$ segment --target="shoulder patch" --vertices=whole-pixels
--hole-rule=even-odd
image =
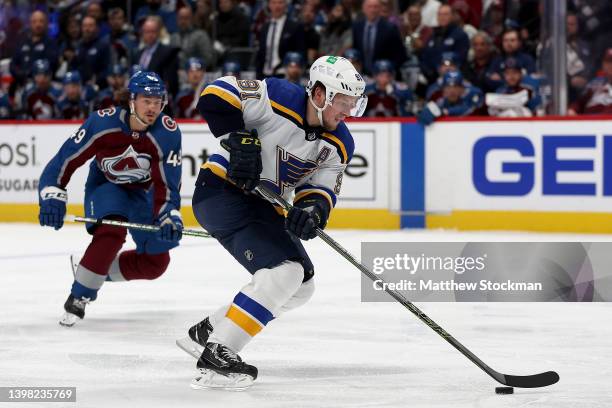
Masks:
[[[97,113],[100,117],[111,116],[115,114],[116,112],[116,108],[113,106],[103,109],[97,111]]]
[[[177,125],[175,121],[171,118],[168,116],[163,116],[162,119],[162,125],[169,131],[174,131],[177,129]]]

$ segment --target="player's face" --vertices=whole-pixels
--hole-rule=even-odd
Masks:
[[[377,85],[378,88],[384,88],[392,82],[392,77],[391,73],[387,72],[381,72],[377,74],[375,78]]]
[[[504,78],[507,85],[511,87],[515,87],[519,85],[522,78],[522,74],[520,70],[514,69],[506,69],[504,72]]]
[[[350,115],[351,110],[355,107],[358,98],[341,94],[336,94],[333,99],[332,104],[327,106],[323,113],[323,125],[328,130],[335,130],[340,122],[351,116]]]
[[[45,90],[49,88],[50,84],[50,78],[48,75],[44,74],[36,74],[34,77],[34,81],[37,88],[43,90]]]
[[[80,98],[81,88],[80,84],[69,83],[64,86],[64,91],[68,99],[72,100],[76,100]]]
[[[443,93],[445,98],[451,103],[457,103],[460,98],[462,94],[464,89],[462,86],[458,85],[450,85],[445,87],[444,86]]]
[[[198,86],[196,85],[200,84],[203,79],[204,75],[204,71],[197,69],[189,69],[187,73],[187,77],[189,84],[193,87]]]
[[[152,125],[155,121],[161,112],[163,103],[161,97],[154,97],[141,95],[137,95],[136,99],[134,102],[134,107],[139,118],[147,123],[147,125]]]
[[[293,82],[299,82],[302,76],[303,72],[302,68],[297,64],[293,63],[291,64],[290,64],[286,67],[286,71],[287,79]]]

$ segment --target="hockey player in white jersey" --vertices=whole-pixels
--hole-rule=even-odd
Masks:
[[[270,321],[307,302],[314,292],[313,265],[300,241],[315,238],[317,228],[324,228],[341,188],[343,172],[352,157],[354,146],[353,139],[343,120],[351,116],[361,116],[368,101],[364,96],[365,82],[349,61],[342,57],[324,56],[313,62],[306,92],[299,86],[283,79],[239,80],[230,76],[220,78],[203,89],[198,107],[213,134],[220,140],[220,147],[201,168],[192,202],[195,217],[252,275],[252,279],[227,303],[189,330],[189,339],[178,340],[179,345],[195,357],[200,374],[192,383],[193,388],[248,388],[257,377],[257,369],[241,360],[238,354]],[[285,217],[282,210],[252,191],[259,184],[293,201],[294,207]]]

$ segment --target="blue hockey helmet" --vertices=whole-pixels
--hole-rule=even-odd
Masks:
[[[33,62],[32,71],[32,75],[37,75],[41,74],[48,75],[50,74],[50,65],[47,59],[38,59]]]
[[[163,110],[167,103],[167,92],[163,81],[155,72],[147,71],[137,71],[130,79],[128,85],[128,90],[130,94],[130,110],[132,115],[135,116],[138,121],[145,125],[147,124],[138,116],[134,104],[137,95],[143,95],[149,97],[160,97],[162,100],[161,110]]]
[[[65,75],[63,79],[63,84],[81,84],[81,76],[79,72],[80,71],[73,70],[75,71],[68,71]]]
[[[520,60],[516,58],[512,57],[507,57],[503,62],[501,65],[502,72],[508,69],[512,69],[520,71],[522,71],[523,67]]]
[[[222,69],[222,75],[225,76],[235,76],[239,75],[241,70],[241,66],[238,62],[234,61],[228,61],[223,64]]]
[[[383,72],[387,72],[393,75],[395,71],[393,63],[391,61],[384,59],[379,60],[375,61],[374,66],[373,72],[375,75]]]
[[[186,61],[184,69],[187,71],[194,70],[204,70],[204,62],[199,58],[191,57],[193,58],[190,58]]]
[[[142,71],[144,71],[144,69],[141,65],[135,64],[130,67],[129,75],[130,77],[134,76],[137,72]]]
[[[139,94],[147,96],[159,97],[166,99],[167,95],[164,83],[157,73],[149,71],[137,71],[130,79],[128,85],[128,90],[134,97]]]
[[[460,71],[450,71],[446,73],[445,73],[443,77],[442,84],[444,87],[447,86],[463,86],[463,76]]]
[[[347,59],[351,61],[355,61],[362,62],[362,57],[361,52],[357,49],[353,48],[350,48],[346,50],[342,56]]]
[[[304,66],[304,60],[301,53],[295,52],[287,52],[284,57],[283,60],[283,66],[287,66],[291,64],[295,64],[303,68]]]

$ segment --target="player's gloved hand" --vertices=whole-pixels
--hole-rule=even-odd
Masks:
[[[165,241],[178,242],[182,237],[183,224],[181,215],[178,210],[170,210],[172,211],[166,212],[159,216],[155,223],[161,228],[156,232],[158,239]]]
[[[261,149],[261,143],[257,135],[257,130],[254,129],[250,131],[242,130],[230,133],[228,138],[222,141],[221,144],[230,154],[230,160],[227,175],[235,184],[239,188],[249,191],[253,190],[259,182],[260,174],[262,170]]]
[[[39,216],[39,221],[41,226],[49,226],[58,230],[62,227],[66,213],[67,191],[61,188],[54,186],[47,186],[40,191],[39,203],[40,207]]]
[[[419,114],[417,118],[418,122],[424,125],[429,125],[435,121],[442,113],[438,105],[434,102],[429,102]]]
[[[316,199],[305,199],[297,201],[288,213],[285,222],[286,229],[298,237],[303,240],[308,240],[317,236],[316,231],[317,228],[325,228],[329,214],[329,210],[327,205],[323,205]]]

